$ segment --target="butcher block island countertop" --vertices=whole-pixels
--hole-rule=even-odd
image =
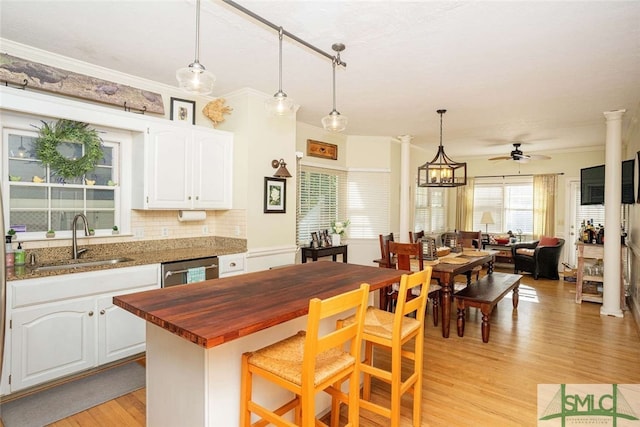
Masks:
[[[371,292],[399,281],[400,274],[409,272],[360,265],[331,262],[314,262],[197,283],[113,297],[114,304],[173,334],[177,335],[203,348],[208,349],[306,315],[310,299],[317,298],[323,299],[356,289],[363,282],[369,283]]]

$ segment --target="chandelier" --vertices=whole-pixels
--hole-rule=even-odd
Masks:
[[[438,151],[433,160],[418,167],[418,187],[454,187],[466,185],[466,163],[459,163],[454,161],[445,154],[442,142],[442,117],[446,110],[442,109],[436,111],[440,116],[440,143]]]

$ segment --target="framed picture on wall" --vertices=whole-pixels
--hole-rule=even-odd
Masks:
[[[178,121],[187,122],[195,125],[195,101],[186,100],[172,97],[170,99],[170,116],[171,120]]]
[[[286,179],[282,178],[266,177],[264,179],[264,213],[286,213]]]

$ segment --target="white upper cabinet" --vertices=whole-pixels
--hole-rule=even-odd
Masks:
[[[150,127],[144,141],[144,150],[139,147],[134,148],[134,176],[133,207],[139,209],[230,209],[232,205],[232,176],[233,134],[229,132],[176,124],[177,125],[155,125]]]

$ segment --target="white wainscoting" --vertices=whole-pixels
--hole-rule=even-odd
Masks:
[[[263,248],[254,248],[248,249],[246,257],[247,259],[247,272],[253,272],[267,270],[274,267],[278,267],[297,263],[296,262],[298,249],[295,245],[289,245],[285,246],[278,246]]]

